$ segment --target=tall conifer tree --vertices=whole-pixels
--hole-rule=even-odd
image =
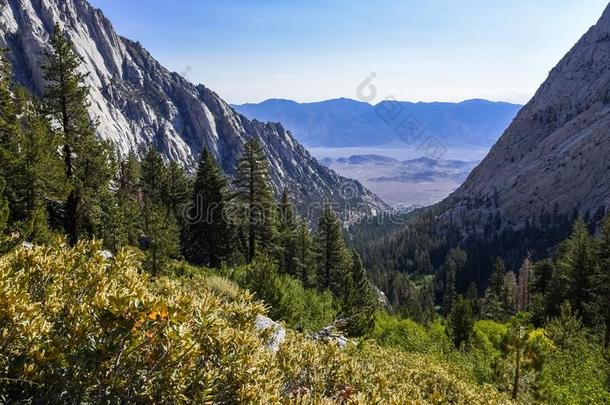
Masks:
[[[337,216],[330,206],[326,206],[320,218],[315,238],[314,249],[315,261],[317,268],[317,280],[318,288],[322,290],[329,289],[336,295],[341,295],[342,289],[342,284],[346,276],[346,269],[348,261],[344,239],[343,240],[342,226]]]
[[[0,163],[0,178],[3,178],[5,182],[4,189],[4,195],[8,202],[13,206],[17,198],[14,181],[19,176],[19,160],[20,156],[19,141],[21,135],[15,101],[11,93],[11,67],[5,55],[8,50],[0,50]]]
[[[238,163],[234,184],[236,192],[236,201],[241,207],[243,214],[243,224],[246,235],[246,255],[248,262],[252,261],[260,249],[268,251],[273,251],[275,239],[275,207],[267,159],[261,144],[256,139],[249,139],[244,146],[244,152]]]
[[[345,306],[346,306],[346,313],[350,319],[347,326],[347,331],[352,335],[362,335],[369,331],[374,325],[374,313],[376,308],[375,295],[370,282],[368,279],[360,257],[356,251],[351,251],[351,264],[348,275],[343,283],[347,291]]]
[[[0,177],[0,242],[2,242],[4,238],[3,235],[6,229],[8,224],[9,212],[9,206],[8,202],[4,196],[5,185],[6,183],[4,179]]]
[[[472,339],[474,323],[471,302],[461,296],[458,296],[447,318],[448,324],[448,332],[456,348],[466,348],[470,343]]]
[[[564,242],[558,259],[562,278],[567,288],[567,298],[570,302],[573,310],[580,316],[586,325],[591,325],[592,319],[591,309],[592,297],[592,288],[590,276],[596,272],[596,247],[593,238],[590,234],[585,223],[582,219],[578,219],[575,223],[570,238]]]
[[[278,209],[279,217],[278,225],[279,243],[279,270],[283,273],[298,277],[297,264],[297,228],[298,224],[292,203],[290,202],[288,194],[284,189]]]
[[[144,230],[145,236],[142,245],[147,254],[146,267],[153,275],[160,275],[168,259],[178,257],[180,252],[179,245],[179,229],[176,219],[164,200],[164,187],[166,183],[167,167],[161,155],[151,144],[147,149],[141,164],[140,173],[141,177],[140,182],[142,191]]]
[[[599,266],[596,272],[592,278],[592,283],[594,287],[594,300],[597,317],[603,325],[604,329],[604,349],[608,350],[610,346],[610,214],[604,220],[602,227],[602,232],[599,244]]]
[[[167,172],[164,179],[163,190],[163,200],[168,212],[172,214],[182,226],[184,212],[192,193],[189,179],[184,168],[177,161],[171,161],[167,167]]]
[[[33,102],[28,102],[29,107],[24,112],[23,117],[21,150],[22,154],[19,177],[19,192],[22,203],[22,217],[24,225],[22,229],[25,237],[29,240],[37,242],[45,242],[49,236],[49,230],[47,218],[47,201],[54,201],[63,199],[65,195],[66,183],[62,173],[62,161],[58,151],[59,143],[47,119]]]
[[[313,266],[313,240],[307,223],[303,220],[299,220],[297,226],[295,236],[295,276],[299,279],[306,288],[313,287],[315,280],[315,275],[312,270]]]
[[[194,184],[192,198],[192,207],[189,214],[186,233],[186,250],[188,259],[195,264],[216,267],[231,256],[233,244],[233,233],[227,217],[227,181],[210,152],[204,148],[201,156]]]
[[[47,64],[43,67],[45,78],[49,83],[46,89],[45,98],[47,111],[53,116],[60,127],[65,176],[69,185],[69,191],[65,206],[65,227],[70,244],[75,244],[82,232],[93,233],[94,229],[93,217],[100,204],[100,191],[105,190],[113,174],[109,161],[111,156],[109,144],[97,140],[95,136],[96,123],[88,115],[89,100],[89,89],[84,83],[87,74],[79,72],[80,60],[71,43],[57,24],[51,39],[52,51],[48,56]]]

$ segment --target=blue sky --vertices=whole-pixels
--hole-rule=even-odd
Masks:
[[[285,98],[303,102],[342,97],[355,98],[358,85],[374,71],[379,100],[388,96],[411,101],[459,101],[471,98],[483,98],[523,103],[530,98],[551,69],[589,27],[596,22],[607,4],[607,0],[511,0],[326,0],[293,1],[287,0],[91,0],[92,4],[102,9],[120,34],[140,42],[165,66],[213,89],[231,103],[257,102],[270,98]]]

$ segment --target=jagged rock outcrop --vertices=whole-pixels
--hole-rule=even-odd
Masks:
[[[214,92],[202,85],[194,85],[176,73],[172,73],[159,64],[139,43],[119,36],[100,10],[94,8],[85,0],[0,0],[0,46],[10,48],[9,58],[13,61],[16,80],[40,96],[45,86],[41,68],[54,25],[58,22],[73,42],[83,61],[82,69],[88,72],[87,82],[91,90],[91,114],[99,120],[98,135],[113,142],[121,153],[125,154],[132,150],[141,152],[145,144],[154,143],[166,158],[176,160],[192,170],[203,147],[211,149],[227,175],[233,173],[245,139],[253,137],[261,141],[269,158],[274,188],[278,192],[286,186],[290,189],[302,213],[306,213],[309,203],[331,202],[341,209],[348,205],[354,209],[347,220],[386,209],[385,204],[357,182],[346,179],[320,165],[280,124],[264,123],[248,119],[237,113]]]
[[[480,165],[474,170],[463,185],[450,197],[451,207],[445,215],[454,219],[465,218],[472,220],[486,213],[498,211],[508,226],[521,227],[527,218],[544,210],[548,212],[569,213],[576,209],[582,214],[610,206],[610,5],[600,19],[578,42],[551,72],[530,102],[521,110],[513,122]]]

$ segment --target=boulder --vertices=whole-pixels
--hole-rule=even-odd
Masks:
[[[277,352],[285,339],[286,331],[284,327],[278,323],[267,317],[261,315],[257,315],[255,322],[255,327],[260,333],[270,332],[269,337],[266,343],[266,347],[273,352]]]

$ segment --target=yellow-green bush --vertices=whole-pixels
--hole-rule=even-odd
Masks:
[[[249,295],[225,280],[202,274],[176,280],[163,277],[153,280],[139,270],[138,260],[128,251],[120,252],[115,259],[106,260],[100,255],[98,243],[82,243],[75,247],[20,249],[0,258],[0,401],[50,403],[287,403],[446,403],[491,404],[508,402],[491,387],[474,384],[461,370],[422,354],[411,354],[365,342],[350,345],[344,351],[332,344],[317,343],[304,335],[290,331],[278,354],[266,350],[263,337],[254,329],[254,318],[265,309]]]
[[[321,393],[326,399],[340,402],[348,398],[350,403],[369,404],[493,404],[510,403],[507,398],[502,396],[491,386],[473,384],[468,375],[455,367],[423,354],[407,353],[399,349],[383,348],[372,342],[366,341],[350,345],[343,351],[332,345],[321,346],[301,336],[292,335],[288,337],[296,344],[284,345],[278,354],[278,359],[285,383],[284,392],[307,403],[311,402],[316,403]]]
[[[414,353],[447,354],[453,350],[453,346],[446,334],[443,326],[435,321],[429,329],[422,325],[410,319],[406,318],[401,319],[385,313],[376,314],[375,327],[370,336],[382,345],[399,348],[405,351]]]
[[[60,248],[36,248],[32,250],[19,250],[0,259],[0,325],[0,393],[14,401],[32,398],[42,402],[93,402],[106,401],[145,402],[204,402],[210,400],[218,402],[246,402],[263,398],[267,401],[277,400],[277,377],[267,368],[272,359],[253,327],[253,319],[264,310],[244,292],[229,304],[206,290],[194,293],[188,285],[163,278],[154,283],[138,269],[139,265],[128,251],[119,254],[115,260],[107,261],[98,253],[99,245],[83,243],[74,249]]]

